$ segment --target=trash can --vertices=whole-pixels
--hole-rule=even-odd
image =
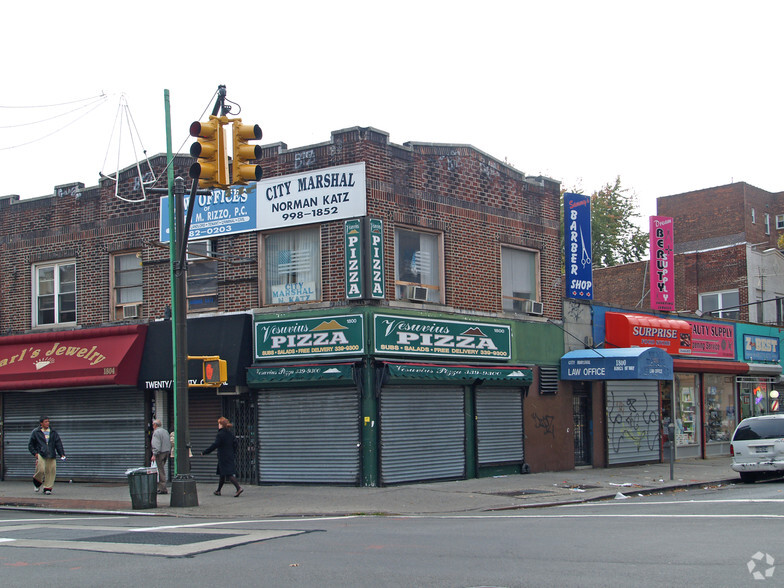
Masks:
[[[128,479],[131,500],[133,509],[157,508],[157,468],[141,467],[126,471]]]

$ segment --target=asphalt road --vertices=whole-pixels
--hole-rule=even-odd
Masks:
[[[292,519],[229,520],[158,517],[53,515],[33,512],[0,511],[0,574],[3,586],[59,585],[64,587],[153,585],[180,586],[464,586],[702,586],[781,585],[784,571],[775,569],[784,559],[780,538],[784,514],[784,481],[747,486],[742,485],[567,506],[461,516],[300,518]]]

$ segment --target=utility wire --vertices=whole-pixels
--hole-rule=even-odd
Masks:
[[[0,105],[0,109],[22,109],[45,108],[49,108],[56,107],[90,101],[100,98],[106,98],[106,94],[102,92],[100,95],[68,102],[59,103],[47,105],[30,105],[8,106]]]
[[[47,138],[65,129],[86,116],[103,104],[106,100],[101,100],[86,112],[59,128],[47,134],[32,140],[6,147],[0,147],[0,151],[8,150],[32,144]]]
[[[29,122],[9,125],[0,125],[0,129],[18,128],[19,127],[30,126],[46,122],[69,115],[89,107],[97,102],[102,101],[105,97],[99,97],[93,101],[68,111],[54,115],[50,117]]]

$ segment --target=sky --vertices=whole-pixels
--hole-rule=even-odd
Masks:
[[[56,185],[80,182],[93,187],[101,178],[166,150],[164,91],[169,90],[173,151],[186,153],[193,139],[187,135],[191,121],[208,119],[218,85],[226,85],[228,99],[240,106],[242,122],[260,124],[264,134],[261,144],[284,142],[290,149],[329,141],[333,130],[367,125],[388,132],[391,143],[419,142],[469,144],[528,175],[544,175],[561,182],[567,190],[589,194],[620,177],[630,196],[636,197],[645,229],[658,197],[741,181],[772,192],[784,191],[784,55],[780,31],[784,16],[784,2],[763,0],[740,2],[688,0],[671,1],[525,0],[470,2],[462,0],[320,1],[227,3],[141,0],[123,4],[78,0],[67,3],[45,0],[36,4],[13,2],[3,8],[5,26],[0,42],[4,88],[0,101],[0,194],[29,198],[52,194]]]

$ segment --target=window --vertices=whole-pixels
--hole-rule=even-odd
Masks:
[[[700,309],[704,314],[712,311],[711,316],[722,318],[734,319],[738,319],[740,315],[739,304],[739,294],[738,290],[730,291],[700,294]]]
[[[56,262],[38,265],[34,267],[34,326],[51,325],[76,322],[76,264],[72,261]]]
[[[399,299],[438,303],[442,301],[441,274],[441,238],[439,234],[403,229],[395,229],[395,274],[396,296]]]
[[[288,304],[302,302],[312,302],[321,300],[321,291],[320,226],[273,233],[264,236],[265,284],[264,290],[266,304]]]
[[[776,222],[776,229],[779,230],[784,230],[784,214],[780,214],[775,216]]]
[[[752,224],[756,224],[756,213],[754,208],[752,208],[751,211],[751,220]]]
[[[115,254],[112,259],[112,275],[113,283],[112,292],[113,298],[114,320],[120,320],[141,317],[141,305],[143,298],[142,280],[143,274],[141,256],[139,252]]]
[[[538,301],[538,252],[506,247],[501,247],[501,256],[502,306],[504,311],[522,312],[531,312],[529,301]]]
[[[187,298],[188,312],[199,312],[218,309],[218,263],[216,259],[208,257],[216,252],[215,242],[211,240],[188,242]]]
[[[770,214],[766,213],[765,214],[765,233],[766,235],[770,235]]]

